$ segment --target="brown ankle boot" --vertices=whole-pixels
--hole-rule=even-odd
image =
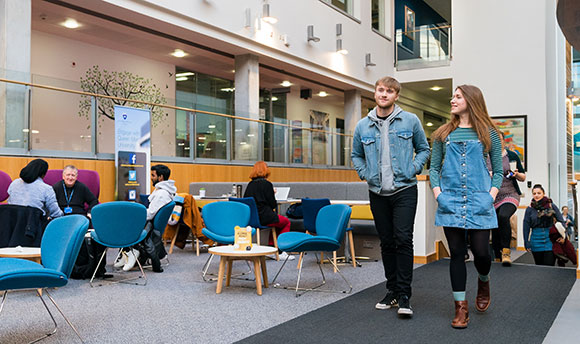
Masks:
[[[454,328],[462,329],[467,327],[469,320],[468,302],[466,301],[455,301],[455,316],[453,320],[452,321],[451,326]]]
[[[502,265],[505,266],[511,266],[512,261],[511,260],[511,251],[509,248],[505,248],[503,249],[502,250],[502,259],[501,257]]]
[[[476,299],[476,309],[480,312],[485,312],[488,308],[490,304],[490,291],[489,280],[486,282],[481,281],[478,277],[478,289]]]

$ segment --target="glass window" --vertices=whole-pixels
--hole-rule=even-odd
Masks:
[[[34,133],[30,133],[27,122],[28,102],[28,87],[21,85],[6,83],[0,83],[0,147],[16,149],[28,149],[28,136],[34,138]],[[9,71],[0,69],[0,77],[11,80],[24,81],[29,81],[29,74],[20,72]]]
[[[377,31],[383,34],[386,34],[385,29],[385,0],[372,0],[371,5],[371,18],[372,28]]]
[[[353,4],[354,0],[322,0],[325,2],[333,6],[350,15],[354,16],[354,8]]]
[[[263,139],[264,153],[264,161],[285,163],[286,138],[286,127],[272,124],[264,124],[264,135]],[[286,98],[286,93],[275,93],[268,90],[260,90],[260,119],[277,123],[285,124],[287,115]]]
[[[233,81],[183,69],[178,67],[176,71],[176,102],[177,106],[224,114],[233,114],[234,100],[234,85]],[[194,137],[195,157],[200,158],[227,159],[227,118],[209,114],[195,113],[195,133]],[[176,155],[180,157],[189,157],[193,154],[190,144],[190,131],[192,115],[184,111],[176,111]]]

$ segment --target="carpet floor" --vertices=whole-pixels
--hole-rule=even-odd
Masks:
[[[514,263],[523,264],[535,265],[534,259],[532,253],[530,252],[526,252],[518,258],[513,261]],[[569,260],[564,267],[572,268],[576,269],[576,265],[572,264]]]
[[[467,297],[470,305],[470,324],[466,330],[451,329],[450,322],[454,314],[454,309],[449,278],[449,260],[443,260],[419,267],[414,272],[412,306],[415,312],[413,319],[398,319],[395,309],[379,311],[374,309],[374,305],[385,295],[384,283],[380,283],[353,295],[244,339],[238,343],[274,343],[297,342],[320,343],[430,343],[434,342],[457,343],[488,343],[494,340],[504,342],[541,343],[545,337],[576,279],[575,270],[525,265],[514,265],[508,268],[496,263],[492,264],[491,279],[492,304],[486,313],[478,313],[474,307],[477,274],[472,262],[468,263]]]

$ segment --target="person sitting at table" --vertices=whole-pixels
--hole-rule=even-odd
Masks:
[[[164,271],[159,261],[167,255],[159,232],[153,229],[153,221],[158,211],[164,206],[174,200],[177,189],[175,186],[175,181],[169,179],[171,171],[166,165],[158,164],[151,167],[151,181],[155,189],[148,197],[149,204],[147,210],[147,222],[145,228],[147,235],[143,241],[136,246],[136,248],[132,248],[118,256],[117,260],[113,266],[118,267],[123,266],[123,271],[128,271],[132,269],[136,263],[137,258],[144,263],[147,259],[151,260],[152,271],[160,273]]]
[[[34,207],[43,211],[43,214],[52,218],[63,216],[63,212],[59,207],[57,202],[55,193],[52,187],[44,183],[43,178],[46,174],[48,170],[48,163],[42,159],[35,159],[30,162],[20,171],[19,178],[14,180],[10,185],[7,191],[9,195],[7,202],[9,204]]]
[[[77,214],[86,216],[90,219],[90,212],[93,207],[99,203],[97,198],[90,190],[87,185],[77,180],[78,176],[78,169],[72,165],[68,165],[64,167],[62,175],[63,179],[57,182],[52,186],[54,190],[59,207],[62,209],[65,216],[73,214]],[[95,270],[99,259],[106,248],[103,246],[87,237],[83,242],[71,274],[71,278],[80,279],[90,278]],[[106,256],[97,269],[96,277],[110,278],[112,275],[106,274]],[[92,224],[88,227],[92,229]],[[84,207],[87,203],[87,208]]]
[[[252,197],[256,200],[260,223],[269,227],[274,227],[278,235],[290,231],[290,223],[289,219],[276,213],[277,203],[273,184],[266,179],[271,175],[267,164],[263,161],[259,161],[254,164],[253,169],[249,177],[251,180],[247,186],[243,197]],[[282,260],[293,260],[295,256],[290,256],[285,252],[281,252],[278,257]],[[273,238],[270,234],[269,245],[273,247]]]
[[[72,165],[67,165],[63,170],[63,180],[57,182],[52,186],[54,190],[59,207],[63,210],[64,215],[74,214],[78,214],[87,216],[93,207],[99,203],[97,198],[84,183],[77,180],[78,176],[78,169]],[[85,210],[85,202],[89,206]]]

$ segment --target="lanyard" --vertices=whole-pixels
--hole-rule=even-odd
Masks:
[[[71,191],[71,192],[70,196],[67,196],[66,186],[65,185],[63,181],[63,188],[65,196],[66,201],[67,203],[67,207],[69,207],[69,204],[71,200],[74,193],[74,185],[73,187]]]

